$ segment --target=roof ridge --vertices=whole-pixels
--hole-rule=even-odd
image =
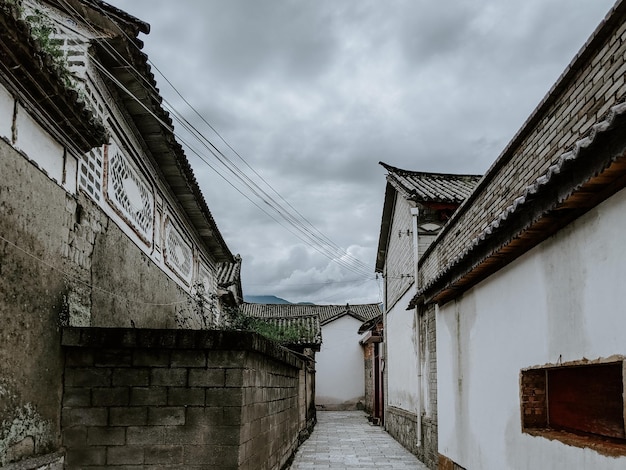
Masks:
[[[401,169],[385,163],[379,160],[379,164],[389,171],[390,173],[394,173],[402,176],[407,175],[430,176],[457,177],[481,177],[484,175],[476,174],[454,173],[433,172],[417,171]]]

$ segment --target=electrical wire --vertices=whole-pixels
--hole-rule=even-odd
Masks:
[[[294,224],[286,225],[251,198],[238,187],[228,178],[220,172],[204,157],[202,153],[185,140],[179,133],[173,133],[177,138],[182,143],[195,155],[208,166],[212,169],[227,183],[273,220],[313,249],[324,256],[329,258],[344,268],[354,273],[363,277],[372,278],[372,273],[357,269],[352,265],[339,258],[334,258],[334,253],[329,250],[323,245],[317,244],[309,232],[295,231],[290,227],[297,227]],[[101,64],[95,57],[90,57],[98,69],[122,91],[131,97],[160,123],[168,128],[167,124],[134,95]],[[253,187],[252,191],[270,208],[274,210],[278,216],[282,216],[285,219],[284,215],[255,192]],[[205,146],[212,154],[219,158],[212,149]],[[233,172],[234,177],[239,176]],[[286,219],[288,223],[290,219]]]
[[[0,235],[0,237],[4,242],[44,265],[62,274],[67,278],[95,290],[130,303],[153,306],[167,306],[185,303],[186,301],[163,303],[147,302],[128,298],[105,289],[88,283],[40,258]],[[39,114],[40,119],[52,124],[51,132],[60,142],[64,142],[67,148],[78,158],[82,158],[82,151],[75,146],[71,138],[60,128],[54,125],[55,122],[45,110],[31,105],[29,111]],[[224,175],[214,169],[208,161],[188,143],[184,142],[187,147],[205,163],[229,183],[233,184]],[[16,90],[22,95],[25,102],[35,103],[35,100],[23,84],[11,84],[15,86],[19,86],[21,90]],[[173,129],[144,105],[138,98],[128,92],[129,94],[169,131],[174,133]],[[239,189],[235,188],[253,203],[274,220],[295,235],[295,233],[266,211]],[[96,67],[102,71],[109,72],[98,61],[92,58]],[[354,271],[353,266],[347,263],[342,264],[340,260],[334,260],[347,269]],[[352,281],[333,281],[323,284],[353,283],[359,280]],[[327,257],[329,252],[320,251],[319,246],[309,245]],[[4,64],[0,64],[9,75],[11,74]],[[366,277],[371,277],[371,272],[365,272]],[[372,279],[367,279],[358,285],[363,284]],[[116,80],[113,76],[109,74],[109,79]],[[116,86],[123,86],[118,81]],[[217,157],[209,148],[208,150]],[[273,208],[269,203],[267,205]]]
[[[187,303],[188,300],[173,302],[163,303],[147,302],[129,298],[115,293],[89,283],[59,268],[39,257],[19,246],[15,243],[0,235],[0,240],[4,241],[5,243],[37,261],[43,265],[61,274],[70,280],[83,285],[91,289],[96,290],[108,295],[134,304],[150,306],[172,306]]]
[[[162,125],[171,132],[195,155],[203,162],[212,169],[230,185],[276,222],[316,251],[354,273],[369,278],[373,277],[371,272],[349,263],[342,258],[345,254],[334,251],[325,244],[318,242],[313,234],[307,229],[302,230],[293,217],[282,211],[266,199],[267,194],[263,190],[261,194],[257,191],[258,187],[252,186],[242,179],[238,173],[226,165],[231,174],[247,187],[269,208],[286,221],[290,226],[295,228],[297,233],[290,229],[269,213],[240,189],[234,185],[232,181],[215,168],[203,155],[159,117],[144,103],[129,90],[103,65],[94,57],[90,55],[91,60],[99,71],[115,84],[119,89],[136,101],[139,105]],[[200,140],[201,144],[222,163],[221,154],[206,145]],[[270,201],[275,202],[270,196]]]
[[[153,62],[148,59],[148,63],[159,73],[185,103],[227,146],[265,185],[294,211],[295,215],[284,207],[240,169],[211,142],[179,113],[175,108],[165,100],[166,105],[170,108],[176,120],[197,139],[209,145],[208,150],[236,177],[258,198],[266,205],[272,208],[278,215],[304,235],[307,240],[300,239],[309,245],[314,244],[318,245],[317,251],[323,254],[343,267],[364,276],[371,277],[371,271],[369,267],[343,249],[336,245],[299,212],[247,163],[243,158],[189,102]],[[158,96],[158,92],[145,76],[139,72],[117,51],[105,42],[105,46],[113,58],[132,70],[137,78],[147,84],[152,93]],[[175,134],[177,138],[182,139],[179,135],[136,98],[135,99],[149,112],[169,131]],[[233,187],[232,183],[213,166],[208,163],[197,151],[193,151],[199,158]],[[87,20],[69,5],[66,1],[62,0],[65,5],[73,10],[81,22],[95,30]],[[119,29],[129,42],[139,49],[134,40],[127,35],[120,26]],[[192,147],[185,141],[185,146],[192,151]],[[117,21],[111,21],[117,25]],[[93,56],[92,60],[97,61]]]

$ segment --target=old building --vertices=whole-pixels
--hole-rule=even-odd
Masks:
[[[363,323],[357,332],[362,336],[360,342],[363,348],[364,370],[365,375],[364,410],[369,416],[369,420],[376,425],[380,425],[384,419],[384,380],[383,339],[384,335],[383,318],[382,313],[381,314]]]
[[[626,281],[626,252],[622,244],[626,226],[626,85],[626,2],[619,0],[470,195],[418,262],[419,287],[410,307],[436,312],[438,453],[440,469],[525,469],[552,468],[617,470],[626,467],[626,441],[624,389],[624,360],[626,352],[623,334],[626,327],[621,290]]]
[[[0,295],[0,466],[21,460],[20,468],[60,468],[66,447],[68,469],[102,465],[108,460],[105,434],[123,436],[126,428],[106,428],[112,421],[94,419],[106,415],[115,404],[129,405],[134,385],[148,385],[147,369],[136,373],[146,380],[118,387],[111,377],[113,364],[130,367],[123,357],[100,358],[102,328],[129,329],[129,333],[113,333],[128,349],[165,346],[162,357],[176,357],[171,342],[165,329],[211,327],[218,319],[223,305],[240,302],[239,260],[232,256],[209,210],[185,154],[175,138],[172,121],[163,106],[138,35],[149,31],[149,25],[99,0],[26,1],[0,3]],[[299,360],[285,356],[289,377],[290,394],[297,390]],[[277,455],[267,459],[280,467],[293,445],[292,439]],[[123,343],[130,337],[152,338],[153,344]],[[246,463],[253,454],[239,454],[235,445],[234,456]],[[127,416],[137,416],[137,412],[149,413],[145,407],[133,409]],[[71,332],[71,327],[93,329],[84,333]],[[164,333],[132,333],[150,328]],[[144,455],[141,448],[132,457],[135,462]],[[248,438],[263,443],[263,438],[249,433]],[[68,361],[62,344],[73,351]],[[180,453],[180,466],[185,468],[181,449],[172,450]],[[250,348],[264,347],[251,340]],[[104,387],[90,392],[85,386]],[[64,366],[76,368],[74,376]]]
[[[452,214],[472,191],[480,177],[475,175],[463,175],[417,172],[399,169],[381,162],[388,172],[375,272],[382,273],[384,281],[384,322],[385,396],[384,422],[386,428],[397,440],[431,466],[436,466],[437,454],[437,399],[435,331],[434,309],[406,309],[416,292],[416,263],[439,233]]]
[[[343,410],[356,409],[363,406],[365,385],[365,374],[363,364],[363,354],[357,331],[363,322],[379,315],[380,311],[378,304],[348,305],[310,305],[288,304],[257,304],[245,303],[240,307],[246,315],[264,318],[294,318],[313,315],[318,317],[321,327],[322,344],[319,352],[315,354],[316,367],[315,390],[315,403],[319,410]]]

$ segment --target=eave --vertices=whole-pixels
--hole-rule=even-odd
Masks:
[[[387,250],[388,246],[389,232],[391,225],[391,221],[395,204],[395,197],[396,191],[390,183],[387,183],[386,185],[383,209],[376,260],[375,272],[379,273],[383,273],[385,264]]]
[[[626,103],[613,107],[606,120],[595,125],[590,135],[578,142],[573,150],[562,155],[556,164],[550,167],[546,173],[526,188],[525,192],[481,233],[460,255],[449,263],[429,284],[418,291],[408,308],[412,308],[421,303],[435,302],[441,305],[447,303],[542,242],[579,217],[626,186]]]
[[[119,90],[120,85],[131,93],[120,90],[118,94],[121,106],[125,109],[145,144],[145,151],[153,160],[161,176],[169,187],[176,201],[216,262],[234,262],[234,258],[222,236],[204,198],[189,162],[181,146],[176,139],[172,120],[169,114],[161,105],[162,99],[157,89],[156,82],[148,64],[148,57],[139,50],[140,44],[130,45],[127,41],[120,38],[96,45],[97,55],[101,63],[112,76],[104,79],[111,88]],[[122,66],[118,58],[112,57],[108,51],[113,46],[132,66]]]
[[[39,43],[32,37],[29,23],[18,18],[18,8],[10,4],[0,6],[0,77],[7,88],[18,97],[19,101],[43,127],[53,133],[69,148],[80,154],[105,143],[108,138],[104,125],[95,116],[80,97],[77,91],[67,86],[62,77],[61,66],[56,63],[52,57],[41,48]]]

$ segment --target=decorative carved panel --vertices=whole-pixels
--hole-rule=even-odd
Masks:
[[[123,218],[134,231],[148,246],[152,246],[155,208],[153,191],[147,179],[132,163],[119,148],[116,144],[105,147],[106,168],[105,166],[107,184],[106,193],[106,200],[122,219]]]
[[[164,259],[167,266],[179,276],[187,285],[191,284],[193,273],[193,253],[192,246],[189,240],[175,224],[168,214],[165,219],[164,230],[164,238],[163,245]]]

